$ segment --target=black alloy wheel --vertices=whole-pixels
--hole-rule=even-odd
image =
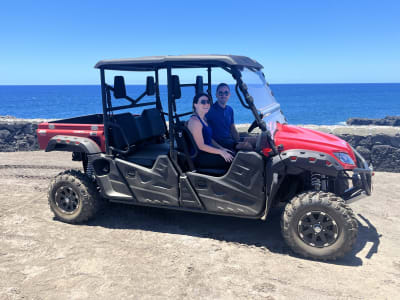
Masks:
[[[60,186],[56,192],[55,195],[55,202],[57,206],[63,213],[70,214],[74,212],[77,208],[79,208],[80,201],[79,196],[75,192],[72,187],[68,186]]]
[[[339,234],[339,230],[337,224],[333,218],[328,214],[324,212],[320,211],[311,211],[302,216],[299,221],[298,226],[298,232],[301,239],[309,245],[313,247],[320,247],[318,248],[326,247],[334,243],[337,239]]]

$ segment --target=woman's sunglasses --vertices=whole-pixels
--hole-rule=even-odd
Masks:
[[[228,96],[229,95],[229,91],[225,91],[223,92],[222,91],[218,92],[219,97],[220,96],[225,96],[223,95]]]
[[[199,103],[202,105],[210,104],[210,100],[206,99],[208,100],[203,99],[198,101],[200,102]]]

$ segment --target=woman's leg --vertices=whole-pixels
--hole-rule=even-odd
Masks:
[[[195,159],[194,160],[195,165],[200,168],[219,169],[228,169],[230,165],[230,163],[228,163],[224,160],[222,156],[202,151],[199,151],[199,152]]]

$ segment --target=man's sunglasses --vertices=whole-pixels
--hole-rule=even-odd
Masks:
[[[229,91],[225,91],[223,92],[222,91],[218,92],[219,97],[220,96],[225,96],[223,95],[228,96],[229,95]]]
[[[210,100],[209,100],[201,99],[203,100],[199,100],[200,104],[204,105],[209,104],[210,104]]]

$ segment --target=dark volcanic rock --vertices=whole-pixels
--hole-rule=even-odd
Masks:
[[[400,134],[395,135],[397,136],[392,136],[390,139],[390,143],[393,147],[400,148]]]
[[[371,151],[367,148],[363,146],[357,146],[356,149],[363,157],[369,164],[371,161]]]
[[[378,119],[358,118],[350,118],[345,122],[349,125],[367,125],[388,126],[400,126],[400,116],[386,116],[386,117],[382,119]]]
[[[400,172],[400,149],[395,149],[397,148],[387,145],[376,145],[372,147],[372,163],[376,171]]]
[[[0,129],[0,140],[4,141],[8,139],[7,138],[11,135],[10,131],[6,129],[2,129],[1,131]]]

